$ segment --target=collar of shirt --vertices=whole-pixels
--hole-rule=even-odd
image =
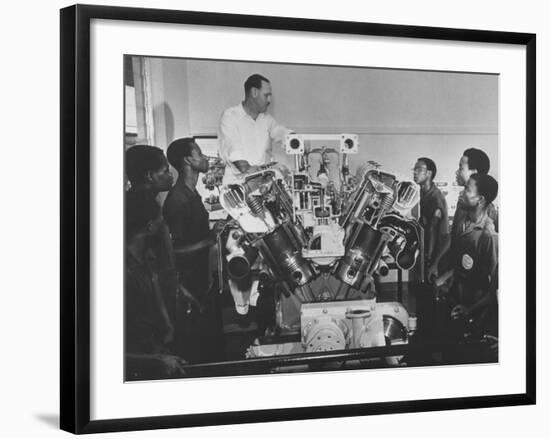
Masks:
[[[246,111],[242,103],[241,103],[237,106],[237,110],[240,117],[248,119],[254,123],[259,122],[264,118],[266,117],[266,113],[258,113],[256,119],[253,119]]]
[[[192,189],[186,184],[182,184],[184,185],[176,185],[175,184],[174,189],[178,191],[182,194],[190,198],[198,196],[200,196],[196,188]]]
[[[475,230],[485,229],[485,228],[490,226],[492,222],[488,216],[486,212],[474,223],[470,222],[466,218],[462,224],[462,228],[461,235],[469,233]]]
[[[426,197],[432,194],[437,188],[435,184],[433,182],[432,184],[428,190],[420,194],[424,197]]]

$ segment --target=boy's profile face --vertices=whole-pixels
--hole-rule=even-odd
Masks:
[[[423,161],[417,161],[413,169],[413,178],[416,184],[421,184],[428,180],[429,177],[427,167],[425,162]]]
[[[173,177],[170,171],[168,161],[163,156],[163,160],[161,166],[155,171],[149,173],[149,178],[152,185],[155,190],[162,192],[170,190],[173,184]]]
[[[470,178],[467,183],[464,190],[463,197],[464,205],[468,208],[474,209],[480,202],[483,197],[479,194],[476,181],[474,179]]]
[[[192,169],[197,170],[195,171],[205,173],[208,171],[209,167],[208,159],[203,155],[201,150],[199,146],[195,143],[192,150],[191,155],[186,158],[187,162],[188,162]]]
[[[459,162],[458,168],[456,172],[456,182],[461,186],[466,186],[467,183],[470,177],[474,172],[470,168],[468,162],[468,156],[462,156]]]

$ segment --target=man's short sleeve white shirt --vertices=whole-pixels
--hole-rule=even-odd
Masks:
[[[257,166],[267,164],[270,158],[271,141],[282,141],[289,130],[278,124],[269,113],[260,113],[255,120],[247,114],[242,105],[240,104],[224,111],[221,118],[219,127],[220,155],[226,162],[233,162],[245,159],[251,166]],[[224,182],[226,183],[233,178],[236,170],[229,163],[225,173]]]

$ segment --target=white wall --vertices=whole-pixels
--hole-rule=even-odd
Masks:
[[[187,67],[186,62],[172,62],[158,58],[147,58],[146,69],[150,77],[152,105],[153,109],[154,129],[156,146],[166,149],[172,140],[189,135],[190,131],[189,118]]]
[[[171,140],[184,135],[215,135],[219,118],[224,109],[242,101],[244,80],[252,73],[261,73],[271,80],[274,95],[270,111],[278,121],[301,133],[356,133],[360,135],[360,153],[351,160],[352,172],[357,164],[373,159],[392,171],[409,177],[416,158],[426,156],[433,158],[439,168],[437,181],[454,181],[454,173],[463,149],[474,146],[487,151],[492,163],[491,173],[498,179],[498,76],[493,75],[340,67],[176,59],[152,59],[156,67],[152,79],[162,92],[155,96],[156,114],[164,122],[155,126],[159,146],[165,148]],[[275,159],[290,164],[291,160],[277,148],[273,149]],[[165,132],[157,132],[164,125]]]

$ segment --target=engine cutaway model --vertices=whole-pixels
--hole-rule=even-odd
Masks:
[[[282,165],[272,164],[254,172],[242,174],[237,181],[220,188],[220,203],[232,218],[223,237],[226,265],[225,276],[239,314],[246,314],[269,284],[275,291],[275,326],[271,331],[277,334],[293,332],[300,333],[300,342],[267,344],[256,343],[248,349],[248,357],[374,347],[408,342],[409,335],[416,329],[416,320],[400,302],[377,302],[376,279],[388,274],[389,267],[410,271],[415,265],[422,250],[422,229],[410,212],[419,202],[420,194],[418,185],[368,163],[351,175],[348,155],[358,153],[358,135],[287,135],[284,151],[294,156],[295,169],[291,171]],[[309,141],[337,141],[339,148],[308,148]]]

